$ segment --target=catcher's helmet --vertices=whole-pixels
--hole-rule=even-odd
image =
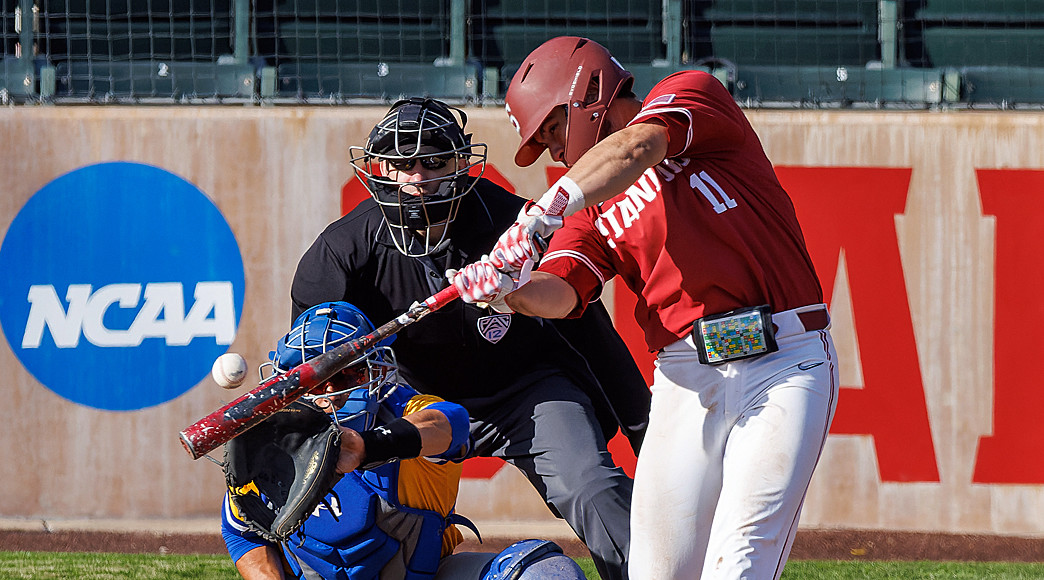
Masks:
[[[606,111],[615,97],[633,86],[633,76],[600,44],[585,38],[563,36],[548,40],[528,55],[512,79],[505,98],[505,108],[512,124],[523,139],[515,155],[515,163],[520,166],[528,166],[535,162],[546,147],[535,141],[534,137],[542,124],[556,107],[567,106],[566,143],[564,155],[566,165],[571,166],[588,150],[604,137],[602,129]]]
[[[350,154],[354,169],[382,210],[397,249],[404,254],[412,257],[428,255],[438,250],[449,237],[449,224],[454,220],[462,198],[471,191],[484,170],[486,155],[486,144],[471,144],[471,135],[463,133],[468,118],[463,111],[433,99],[413,98],[395,103],[384,118],[372,130],[364,147],[350,147]],[[388,166],[397,168],[400,172],[412,170],[419,163],[430,172],[450,166],[449,173],[405,184],[390,178],[386,175]],[[477,168],[475,179],[468,177],[473,168]],[[412,191],[408,193],[403,189],[407,184]],[[381,161],[386,162],[382,170]]]
[[[374,324],[354,306],[346,302],[326,302],[313,307],[304,312],[296,319],[290,332],[281,339],[269,357],[275,373],[285,373],[298,365],[347,342],[360,338],[374,331]],[[366,351],[344,369],[357,371],[362,375],[358,382],[350,381],[343,390],[319,395],[305,395],[307,399],[327,398],[347,394],[347,402],[337,410],[335,417],[339,423],[360,431],[372,428],[378,405],[396,389],[398,378],[398,368],[390,345],[395,337],[391,336]]]

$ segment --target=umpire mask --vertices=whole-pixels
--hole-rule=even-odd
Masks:
[[[433,99],[413,98],[395,103],[385,117],[372,130],[363,148],[350,147],[351,161],[356,172],[382,210],[397,248],[403,254],[412,257],[425,256],[439,251],[449,239],[450,225],[455,218],[462,198],[470,192],[484,171],[486,156],[486,144],[471,144],[471,135],[463,133],[467,118],[465,112]],[[468,176],[474,169],[475,177]]]

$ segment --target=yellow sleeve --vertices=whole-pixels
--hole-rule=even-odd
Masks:
[[[441,398],[433,395],[418,394],[411,398],[407,403],[403,417],[417,412],[433,404],[445,401]]]
[[[462,464],[455,462],[437,463],[422,457],[402,461],[399,468],[398,489],[399,501],[405,506],[435,511],[446,517],[452,511],[457,496],[462,469]],[[455,526],[449,525],[443,535],[442,550],[443,557],[451,554],[456,546],[463,541],[463,536]],[[417,412],[432,404],[444,400],[438,397],[429,395],[416,395],[407,403],[404,416]]]

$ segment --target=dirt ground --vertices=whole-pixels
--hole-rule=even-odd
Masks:
[[[792,559],[984,561],[1044,562],[1044,538],[900,532],[838,530],[827,531],[804,530],[798,532],[792,552]],[[39,531],[0,530],[0,551],[53,551],[194,554],[225,554],[224,544],[219,534],[162,534],[143,532]],[[488,539],[481,545],[472,540],[467,541],[457,550],[498,552],[513,540],[495,538]],[[565,552],[572,556],[583,556],[587,553],[580,541],[559,541]]]

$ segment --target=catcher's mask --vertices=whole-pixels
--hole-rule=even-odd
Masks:
[[[397,248],[403,254],[412,257],[424,256],[438,251],[449,238],[449,226],[455,218],[462,198],[473,189],[477,180],[483,173],[486,159],[486,144],[471,144],[471,135],[463,133],[468,118],[463,111],[433,99],[413,98],[395,103],[384,118],[372,130],[363,148],[352,146],[348,152],[354,169],[382,210]],[[396,177],[414,180],[407,183],[389,177],[388,171],[394,171]],[[475,179],[468,178],[474,168]]]
[[[284,374],[300,364],[343,344],[362,337],[374,331],[375,327],[369,319],[354,306],[346,302],[326,302],[313,307],[304,312],[296,319],[290,332],[280,339],[275,350],[269,354],[270,361],[265,365],[271,367],[273,374]],[[398,368],[390,345],[396,336],[390,336],[362,354],[331,380],[340,390],[322,394],[309,394],[302,398],[311,400],[347,395],[347,401],[335,411],[334,418],[340,424],[360,432],[373,428],[378,405],[395,391],[398,380]]]
[[[571,166],[588,150],[605,137],[604,124],[606,113],[614,99],[621,94],[630,91],[633,84],[633,75],[624,69],[605,47],[587,38],[564,36],[550,39],[529,54],[513,77],[505,96],[505,108],[510,121],[522,139],[515,156],[515,163],[520,166],[528,166],[534,163],[546,148],[534,139],[546,118],[558,107],[566,107],[566,114],[564,165]]]

